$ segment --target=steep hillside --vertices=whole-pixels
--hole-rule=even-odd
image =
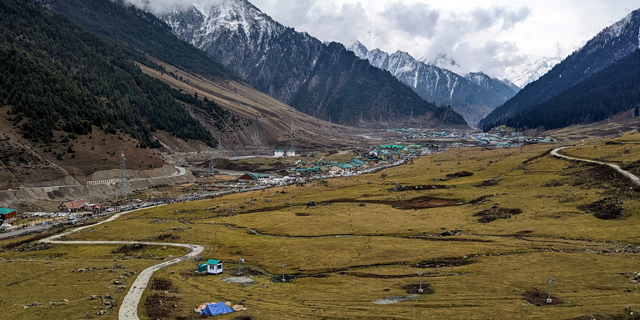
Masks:
[[[379,49],[369,50],[358,41],[349,48],[361,59],[365,59],[374,66],[388,71],[403,83],[412,88],[425,100],[441,105],[451,105],[455,111],[461,114],[469,124],[475,125],[491,111],[515,95],[518,89],[496,79],[491,78],[483,73],[471,73],[467,77],[463,77],[451,71],[417,60],[407,53],[399,51],[389,54]]]
[[[511,99],[488,115],[481,123],[482,127],[492,123],[502,122],[533,106],[540,104],[575,85],[584,81],[594,74],[618,61],[636,50],[639,46],[640,10],[636,10],[620,21],[605,29],[588,42],[580,49],[572,54],[537,81],[530,84]]]
[[[196,97],[213,102],[232,113],[234,117],[242,120],[239,126],[234,126],[227,122],[220,125],[212,121],[215,114],[199,108],[187,106],[193,116],[214,133],[225,150],[241,150],[283,148],[288,148],[291,143],[291,135],[294,134],[294,142],[297,149],[323,149],[357,145],[367,145],[372,142],[360,136],[366,132],[324,121],[301,112],[268,95],[263,93],[244,83],[222,79],[210,79],[193,73],[184,71],[160,61],[150,58],[155,62],[171,70],[173,74],[169,74],[141,65],[142,71],[167,83],[192,98]]]
[[[72,141],[74,136],[91,134],[94,126],[114,135],[118,130],[140,140],[140,147],[157,147],[158,143],[152,133],[157,130],[165,130],[182,139],[200,140],[213,146],[214,142],[209,132],[187,113],[180,103],[174,99],[168,85],[143,74],[131,61],[135,60],[153,67],[157,67],[137,51],[87,31],[65,18],[45,11],[40,5],[24,0],[11,0],[0,3],[0,9],[3,18],[0,22],[0,76],[3,80],[0,87],[0,96],[3,102],[11,106],[10,114],[14,125],[25,137],[35,143],[40,142],[47,144],[55,142],[54,132],[63,131]]]
[[[289,144],[292,128],[307,128],[306,133],[296,132],[297,144],[312,147],[327,146],[333,143],[345,145],[358,139],[350,129],[322,121],[306,115],[264,94],[237,80],[235,76],[229,76],[225,68],[204,52],[177,38],[166,24],[154,16],[131,6],[124,6],[121,1],[97,0],[88,2],[76,0],[43,0],[51,10],[59,12],[96,31],[128,43],[152,56],[145,57],[155,65],[137,63],[143,72],[163,81],[179,91],[171,91],[174,98],[180,101],[193,117],[197,119],[221,144],[221,150],[232,150],[271,149],[273,147],[283,147]],[[197,145],[189,144],[162,133],[156,134],[166,152],[189,152],[203,150]]]
[[[376,81],[361,77],[364,73],[350,74],[352,65],[359,65],[357,56],[344,54],[345,49],[340,45],[327,45],[305,33],[300,33],[278,23],[245,0],[217,1],[201,0],[182,11],[175,11],[162,17],[180,38],[207,52],[256,88],[298,109],[313,113],[325,120],[338,121],[342,124],[358,124],[362,118],[367,119],[378,118],[383,114],[386,122],[391,114],[393,121],[398,122],[411,117],[411,110],[421,115],[453,115],[452,111],[438,110],[436,106],[423,103],[417,94],[411,91],[403,93],[409,97],[402,97],[389,88],[397,87],[398,80],[387,73],[378,73]],[[458,125],[465,125],[462,117],[448,116],[446,119],[423,119],[428,123],[441,122]],[[366,92],[378,92],[374,108],[369,108],[374,98],[358,93],[366,86]],[[318,79],[329,80],[339,74],[340,81],[322,83],[325,89],[321,90],[316,87]],[[326,57],[335,57],[340,59],[333,60]],[[333,103],[329,111],[328,102]]]
[[[61,14],[71,19],[93,31],[107,36],[114,39],[128,43],[134,47],[172,65],[206,76],[236,79],[234,75],[225,67],[200,50],[174,36],[171,28],[150,13],[140,10],[123,0],[94,0],[90,1],[78,0],[37,0],[50,10]]]
[[[592,76],[583,82],[541,104],[526,110],[507,120],[506,125],[517,129],[536,128],[541,127],[547,130],[564,127],[574,124],[595,122],[606,119],[612,116],[630,109],[637,109],[640,104],[640,49]],[[636,120],[640,122],[640,117]]]
[[[461,116],[449,108],[438,108],[432,103],[422,100],[408,87],[397,81],[387,81],[389,73],[371,66],[368,62],[357,58],[354,53],[345,49],[340,43],[330,43],[318,58],[314,70],[310,75],[309,79],[294,97],[292,104],[304,112],[339,123],[350,123],[359,118],[370,122],[383,121],[393,123],[401,123],[406,120],[417,119],[426,125],[437,126],[441,123],[447,125],[460,125],[465,123]]]

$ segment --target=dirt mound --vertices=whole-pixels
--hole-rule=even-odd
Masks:
[[[419,209],[442,207],[459,206],[464,204],[464,202],[459,200],[447,199],[433,197],[426,196],[405,200],[399,200],[395,201],[387,200],[368,200],[346,199],[339,199],[330,202],[335,203],[358,203],[381,204],[386,204],[391,206],[396,209],[408,210]]]
[[[117,253],[124,253],[125,255],[129,255],[133,252],[144,250],[147,246],[148,245],[140,243],[137,243],[133,244],[126,244],[112,250],[112,253],[116,254]]]
[[[623,206],[624,202],[620,199],[613,198],[609,197],[595,202],[589,205],[581,207],[588,213],[593,213],[595,217],[599,219],[606,220],[613,220],[620,219],[624,217],[624,208]]]
[[[431,288],[429,284],[423,283],[422,284],[422,292],[419,292],[420,286],[419,282],[418,284],[410,284],[402,286],[401,289],[405,290],[407,293],[412,294],[419,294],[424,295],[433,294],[434,292],[435,291]]]
[[[438,258],[440,259],[435,259],[419,262],[415,267],[423,268],[446,267],[452,267],[469,265],[478,261],[474,259],[462,258]]]
[[[442,185],[424,185],[404,186],[400,185],[402,184],[397,184],[394,188],[389,190],[398,192],[403,191],[418,191],[427,190],[444,189],[451,188],[450,186]]]
[[[493,179],[489,179],[472,185],[475,187],[487,187],[499,185],[497,181]]]
[[[548,293],[535,289],[523,292],[523,296],[528,302],[537,306],[550,305],[559,305],[564,303],[560,299],[554,296],[551,296],[552,302],[547,304]]]
[[[493,207],[495,208],[488,209],[478,212],[472,215],[478,217],[478,222],[483,223],[488,223],[497,220],[510,218],[513,215],[521,214],[522,210],[518,208],[499,208]]]
[[[484,195],[478,198],[474,199],[468,202],[471,204],[475,204],[487,201],[489,199],[495,195],[492,194],[490,195]]]
[[[238,274],[238,269],[236,268],[231,268],[227,267],[225,273],[225,274],[233,276],[240,276],[244,277],[253,276],[257,276],[264,275],[263,273],[255,269],[251,268],[244,268],[242,269],[240,274]]]
[[[461,171],[459,172],[453,173],[451,174],[447,174],[446,177],[448,179],[453,179],[457,178],[473,176],[473,172],[467,171]]]
[[[292,282],[297,277],[290,275],[286,275],[285,273],[284,278],[283,278],[282,274],[275,276],[270,279],[272,282],[279,283],[283,283]]]

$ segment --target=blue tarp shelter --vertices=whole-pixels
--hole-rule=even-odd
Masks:
[[[202,315],[206,315],[215,316],[220,314],[224,314],[233,312],[233,310],[222,302],[217,302],[219,303],[211,304],[207,305],[204,309],[204,310],[199,313]]]

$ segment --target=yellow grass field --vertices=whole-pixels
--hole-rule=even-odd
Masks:
[[[482,148],[457,149],[418,159],[411,163],[372,174],[312,182],[302,187],[291,186],[135,211],[111,223],[66,236],[67,240],[136,240],[193,243],[205,245],[202,260],[213,258],[225,261],[225,275],[195,275],[197,261],[183,262],[159,271],[156,275],[173,283],[165,295],[172,307],[168,319],[191,319],[191,305],[220,301],[241,302],[248,310],[217,317],[222,320],[245,316],[258,319],[409,319],[411,311],[416,319],[571,319],[586,315],[622,315],[640,307],[640,288],[630,272],[640,272],[640,189],[621,177],[601,168],[554,158],[547,153],[558,145],[539,145],[490,151]],[[37,256],[49,256],[66,247],[66,254],[45,265],[42,258],[23,257],[19,263],[0,261],[4,273],[16,278],[10,283],[53,268],[81,268],[79,257],[87,257],[107,266],[115,263],[106,248],[57,245],[48,250],[38,251]],[[571,147],[562,153],[582,157],[587,147],[599,151],[593,157],[624,161],[637,155],[637,148],[593,140],[591,145]],[[421,270],[424,282],[434,293],[391,304],[373,304],[386,297],[410,297],[403,285],[418,285]],[[31,312],[21,307],[36,298],[15,293],[10,301],[4,291],[0,306],[18,318]],[[548,277],[558,278],[552,284],[552,296],[563,303],[538,306],[528,303],[523,294],[534,289],[546,294]],[[625,211],[617,220],[598,219],[596,202],[606,198],[615,199]],[[73,295],[78,299],[107,290],[109,278],[84,279],[88,287]],[[247,259],[244,268],[250,270],[252,284],[228,283],[222,280],[233,276],[240,257]],[[138,311],[143,320],[155,305],[145,306],[144,301],[154,291],[148,287]],[[286,275],[296,278],[286,284],[272,281],[281,274],[284,261]],[[140,268],[150,260],[127,260],[128,268]],[[423,190],[393,191],[398,183],[404,187],[423,185]],[[497,220],[480,223],[478,213],[497,215]],[[49,290],[36,297],[45,301],[59,299]],[[40,283],[37,279],[25,281],[35,288],[51,286],[51,282]],[[447,178],[448,174],[470,171],[471,177]],[[0,256],[17,260],[18,253],[11,249]],[[640,134],[627,134],[624,141],[640,141]],[[46,315],[67,315],[58,306]],[[38,265],[37,270],[26,272],[26,264]],[[91,301],[81,303],[84,311]],[[66,281],[78,282],[75,275]]]

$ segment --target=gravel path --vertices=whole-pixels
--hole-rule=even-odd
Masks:
[[[636,185],[640,186],[640,178],[639,178],[631,173],[622,169],[617,165],[591,160],[578,158],[562,155],[557,152],[570,147],[562,147],[560,148],[554,149],[551,153],[553,156],[569,160],[579,161],[603,165],[606,165],[614,169],[628,178]]]
[[[173,243],[147,242],[113,241],[63,241],[55,240],[67,235],[77,232],[84,229],[91,228],[101,224],[111,222],[115,220],[125,213],[125,212],[114,215],[106,220],[99,223],[78,228],[44,239],[39,242],[54,244],[78,244],[101,245],[126,244],[133,244],[140,243],[148,245],[171,246],[188,248],[190,251],[187,255],[149,267],[139,273],[128,292],[121,303],[119,311],[119,320],[139,320],[137,309],[143,293],[147,286],[150,279],[154,272],[165,267],[190,259],[194,258],[204,251],[204,247],[200,245]]]

